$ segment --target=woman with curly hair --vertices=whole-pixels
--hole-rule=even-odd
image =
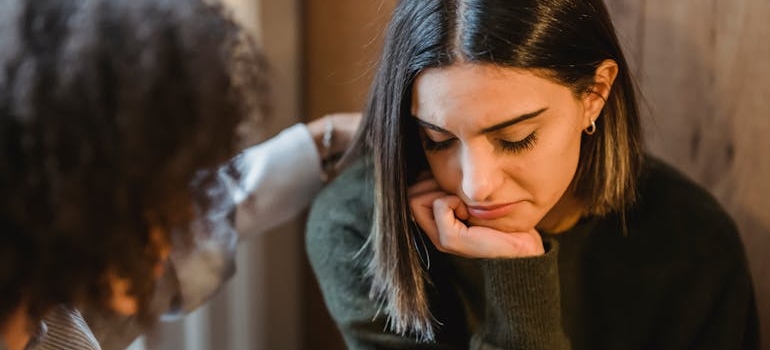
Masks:
[[[136,314],[146,323],[152,322],[148,303],[173,240],[191,242],[193,230],[182,230],[192,222],[196,211],[204,212],[217,203],[213,200],[196,200],[189,188],[193,180],[203,190],[216,182],[215,172],[195,176],[201,169],[212,169],[233,156],[237,145],[233,133],[263,99],[264,82],[258,58],[245,43],[242,31],[217,8],[197,1],[31,1],[3,1],[0,18],[0,139],[0,190],[3,194],[0,215],[0,316],[5,342],[10,349],[21,348],[37,330],[42,317],[59,307],[94,303],[100,308]]]
[[[236,130],[254,132],[267,110],[265,64],[244,31],[228,17],[220,6],[197,0],[160,1],[8,0],[0,3],[0,233],[0,349],[100,348],[78,311],[82,308],[114,320],[119,315],[134,315],[137,323],[147,327],[169,308],[189,310],[209,296],[232,271],[232,255],[237,236],[231,225],[234,204],[244,202],[247,211],[263,211],[276,201],[286,207],[301,208],[321,185],[317,146],[329,155],[343,147],[355,117],[330,117],[313,125],[292,127],[268,143],[247,150],[224,166],[240,145]],[[257,187],[278,187],[284,197],[252,199]],[[264,170],[282,164],[281,181],[270,181]],[[264,157],[274,151],[292,154],[279,162]],[[171,285],[160,299],[158,288]],[[286,218],[272,211],[272,221]]]

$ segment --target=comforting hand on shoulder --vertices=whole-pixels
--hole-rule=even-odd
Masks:
[[[503,232],[488,227],[478,226],[468,226],[465,222],[469,217],[468,210],[460,198],[442,191],[434,179],[430,178],[419,182],[409,188],[408,192],[409,202],[413,218],[433,243],[439,251],[471,258],[510,258],[535,256],[544,254],[543,243],[538,233],[534,228],[527,232]]]

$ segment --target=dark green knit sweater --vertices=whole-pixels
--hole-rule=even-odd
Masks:
[[[431,250],[431,308],[439,325],[436,343],[426,344],[388,332],[382,314],[368,297],[370,282],[364,275],[368,250],[362,249],[370,231],[372,212],[372,185],[368,167],[361,161],[336,179],[316,200],[309,218],[306,241],[308,254],[328,307],[350,349],[601,349],[756,349],[758,328],[752,286],[742,245],[734,223],[709,194],[663,163],[648,158],[640,185],[640,200],[626,213],[627,231],[624,235],[619,215],[585,218],[569,231],[558,235],[543,234],[547,254],[541,257],[513,259],[465,259]]]

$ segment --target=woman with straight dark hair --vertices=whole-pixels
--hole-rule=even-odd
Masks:
[[[308,222],[307,250],[327,305],[349,348],[558,349],[757,349],[757,321],[751,281],[742,244],[735,225],[713,197],[671,167],[644,153],[634,84],[606,9],[601,0],[402,0],[395,9],[357,143],[359,160],[317,199]]]

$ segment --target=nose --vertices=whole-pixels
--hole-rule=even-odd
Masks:
[[[479,144],[474,147],[464,147],[461,155],[462,181],[462,190],[465,196],[473,202],[481,203],[489,200],[494,191],[499,187],[501,180],[500,171],[497,160],[494,153],[494,149]]]

